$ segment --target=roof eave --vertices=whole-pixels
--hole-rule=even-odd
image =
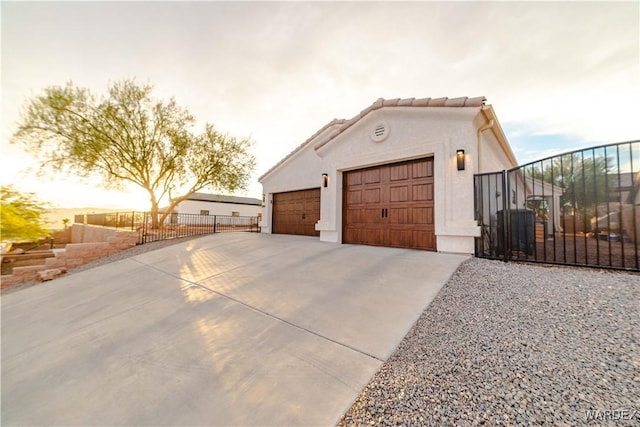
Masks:
[[[518,162],[509,144],[506,136],[498,120],[492,105],[483,105],[481,110],[487,121],[493,120],[494,124],[491,129],[499,143],[506,155],[508,160],[512,163],[512,167],[518,167]]]

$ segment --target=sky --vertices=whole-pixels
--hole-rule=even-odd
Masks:
[[[485,96],[492,105],[520,164],[570,150],[608,143],[640,139],[640,2],[120,2],[1,2],[1,76],[0,181],[61,207],[87,207],[148,209],[146,193],[134,187],[120,192],[102,190],[99,180],[85,181],[51,171],[42,177],[35,174],[36,160],[19,145],[9,143],[24,104],[45,87],[72,82],[103,95],[109,83],[129,78],[154,85],[154,96],[164,99],[172,97],[195,116],[200,127],[207,122],[232,135],[253,138],[257,165],[250,187],[239,195],[261,198],[262,190],[256,179],[333,118],[350,118],[379,98]]]

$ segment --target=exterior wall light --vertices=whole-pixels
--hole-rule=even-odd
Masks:
[[[327,188],[328,186],[329,178],[327,173],[323,173],[322,176],[322,187]]]
[[[465,170],[465,151],[461,149],[458,149],[456,153],[457,165],[457,170]]]

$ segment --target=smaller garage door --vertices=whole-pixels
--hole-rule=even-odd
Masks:
[[[314,189],[277,193],[273,195],[273,233],[280,234],[286,234],[316,236],[320,235],[319,231],[315,231],[315,224],[320,220],[320,188],[314,188]]]

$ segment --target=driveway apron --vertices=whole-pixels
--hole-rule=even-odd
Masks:
[[[244,233],[232,233],[207,236],[64,277],[2,297],[2,425],[334,425],[389,356],[430,301],[466,257],[417,251],[319,242],[318,238]]]

